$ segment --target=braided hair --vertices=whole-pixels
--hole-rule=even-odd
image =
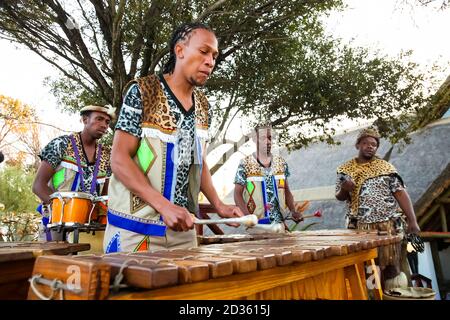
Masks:
[[[192,31],[199,29],[203,29],[214,33],[214,31],[207,25],[203,23],[197,22],[192,22],[190,23],[185,23],[179,26],[173,33],[170,42],[169,47],[170,45],[169,57],[168,61],[164,64],[163,69],[163,73],[168,73],[170,74],[174,72],[176,61],[176,56],[174,50],[176,44],[180,41],[186,40]]]

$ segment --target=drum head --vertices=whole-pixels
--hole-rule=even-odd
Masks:
[[[94,196],[91,194],[84,192],[56,192],[50,195],[50,200],[55,199],[57,199],[61,197],[64,198],[72,198],[87,199],[92,201],[94,200]]]

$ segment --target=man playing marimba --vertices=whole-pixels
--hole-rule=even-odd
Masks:
[[[175,30],[170,43],[170,55],[161,75],[151,75],[133,80],[126,88],[120,115],[116,126],[111,159],[113,173],[109,188],[108,221],[104,241],[104,249],[106,253],[143,251],[167,248],[185,248],[197,246],[197,242],[192,213],[196,213],[198,209],[198,197],[201,189],[221,217],[243,216],[238,207],[225,205],[219,198],[212,184],[211,176],[205,160],[205,146],[208,135],[207,131],[211,120],[208,100],[196,87],[204,85],[212,72],[219,52],[217,39],[213,31],[206,25],[199,23],[189,23],[181,26]]]
[[[411,201],[404,184],[396,169],[392,164],[377,157],[376,153],[380,142],[380,136],[377,130],[372,127],[361,131],[357,137],[356,146],[358,150],[358,156],[337,168],[336,198],[341,201],[348,201],[347,225],[349,229],[374,230],[383,231],[391,235],[409,233],[417,234],[420,230],[416,219]],[[400,248],[400,244],[380,247],[378,260],[384,281],[394,278],[399,275],[401,270],[409,274],[406,262],[406,253],[405,248]],[[406,216],[407,228],[402,213],[398,211],[398,204]]]
[[[235,183],[234,198],[236,205],[246,214],[254,214],[258,216],[259,220],[259,224],[282,223],[286,215],[292,211],[292,219],[297,222],[301,220],[302,214],[295,211],[294,199],[289,187],[287,178],[290,174],[287,163],[282,157],[272,154],[272,129],[270,124],[256,127],[253,139],[256,144],[256,152],[244,158],[240,163],[237,170],[234,182]]]

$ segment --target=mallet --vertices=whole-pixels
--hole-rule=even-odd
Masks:
[[[263,231],[269,233],[284,233],[285,231],[285,229],[282,223],[275,223],[271,224],[257,224],[250,228],[257,230]]]
[[[234,223],[241,224],[247,227],[251,227],[257,224],[259,219],[255,216],[257,215],[250,214],[252,215],[247,215],[240,217],[233,218],[213,219],[198,219],[198,218],[194,216],[194,223],[197,224],[223,224]]]

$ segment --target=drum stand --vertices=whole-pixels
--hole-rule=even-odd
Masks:
[[[72,222],[63,222],[64,214],[64,209],[65,201],[62,195],[58,192],[57,196],[59,200],[62,204],[60,220],[59,222],[47,225],[47,228],[51,231],[61,234],[62,239],[57,239],[67,242],[67,233],[74,232],[73,243],[79,243],[79,233],[84,232],[88,233],[93,232],[94,235],[96,231],[104,231],[106,228],[106,224],[102,224],[91,220],[93,212],[95,205],[91,207],[89,214],[88,223]]]
[[[95,233],[95,231],[104,231],[107,225],[93,222],[89,223],[91,224],[87,224],[73,223],[67,224],[63,223],[49,227],[50,230],[62,234],[62,241],[67,241],[67,233],[73,232],[74,234],[73,239],[73,243],[79,243],[79,233],[82,232],[90,233],[91,232]]]

